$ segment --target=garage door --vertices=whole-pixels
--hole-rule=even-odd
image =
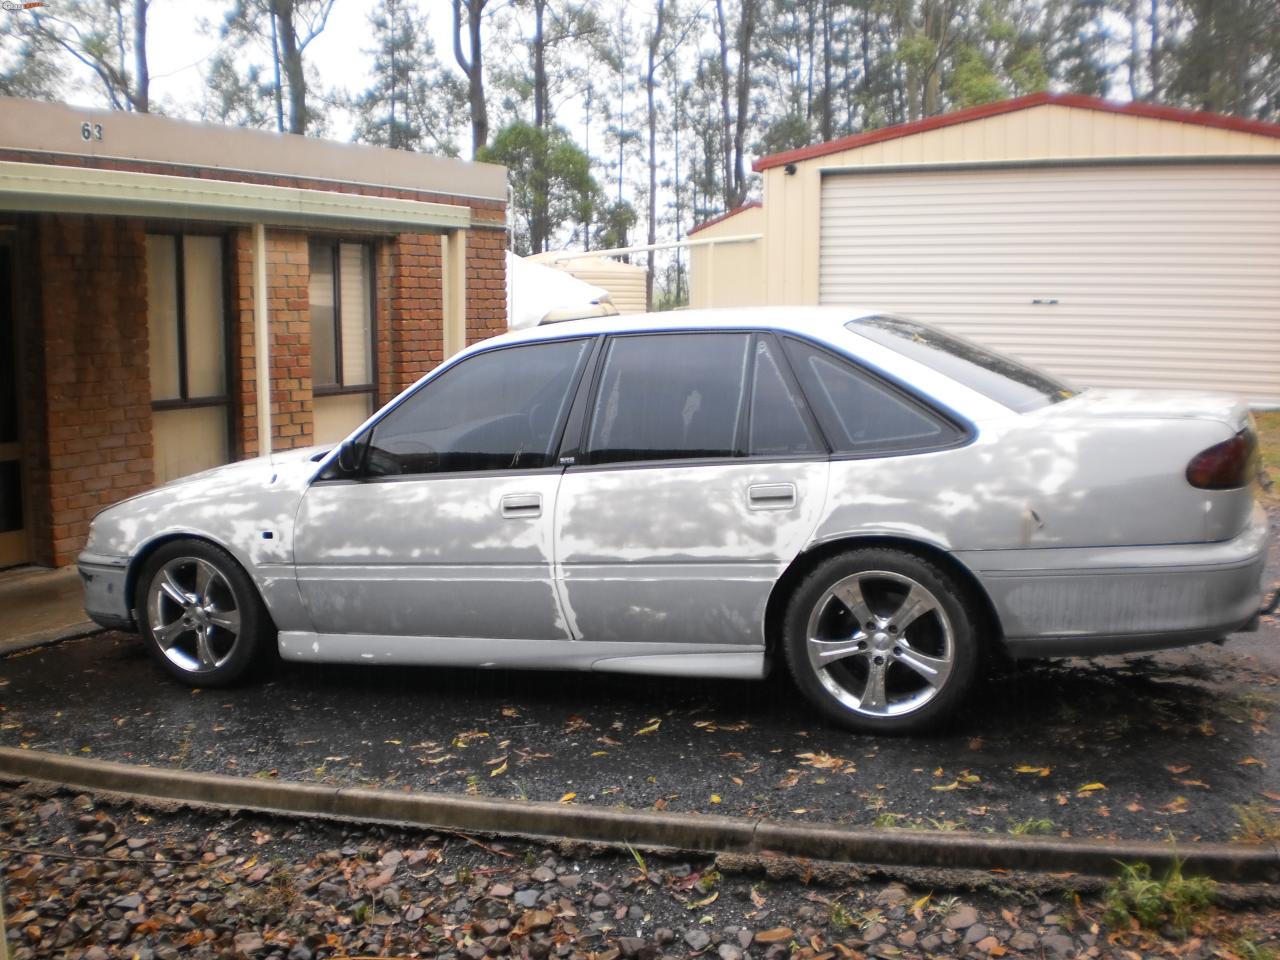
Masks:
[[[1235,391],[1259,406],[1280,406],[1280,166],[1167,165],[825,175],[822,193],[820,284],[821,302],[881,307],[938,324],[1040,366],[1077,385],[1187,388]]]

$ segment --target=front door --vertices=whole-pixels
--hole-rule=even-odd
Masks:
[[[14,318],[13,273],[13,251],[9,245],[0,242],[0,567],[22,564],[29,560],[28,540],[25,520],[26,508],[23,488],[20,425],[18,406],[16,325]]]
[[[380,418],[357,442],[361,466],[345,474],[333,467],[305,493],[296,522],[295,551],[298,586],[317,633],[435,638],[554,640],[569,639],[552,580],[552,520],[562,469],[554,458],[573,392],[585,366],[591,342],[582,338],[495,349],[468,357],[431,380]]]
[[[814,533],[825,498],[829,460],[772,335],[732,332],[628,335],[612,338],[605,350],[580,463],[566,470],[557,504],[556,551],[567,618],[578,640],[697,645],[761,645],[766,604],[774,583]]]

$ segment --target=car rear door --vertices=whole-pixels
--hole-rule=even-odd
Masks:
[[[583,412],[582,440],[561,482],[555,516],[555,555],[563,605],[575,639],[689,645],[762,645],[765,604],[776,579],[807,542],[818,521],[826,492],[828,453],[796,389],[777,341],[769,333],[718,331],[618,335],[607,340]]]

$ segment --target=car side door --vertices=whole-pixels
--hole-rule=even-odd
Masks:
[[[441,372],[390,409],[354,442],[358,467],[347,474],[334,465],[306,490],[296,519],[295,556],[298,587],[317,633],[450,638],[553,640],[569,638],[552,579],[552,517],[561,471],[556,452],[577,384],[587,365],[594,341],[582,337],[495,348],[469,356]]]
[[[776,338],[764,332],[713,331],[615,335],[603,346],[592,392],[585,405],[579,450],[565,449],[574,458],[562,480],[556,509],[555,550],[564,606],[573,635],[580,640],[701,647],[762,648],[765,606],[775,581],[808,540],[818,522],[826,492],[829,454],[796,388]]]

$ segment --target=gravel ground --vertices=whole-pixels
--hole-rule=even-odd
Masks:
[[[926,875],[890,880],[849,869],[784,861],[688,859],[480,840],[457,835],[142,807],[75,794],[0,788],[0,828],[9,943],[14,960],[48,957],[154,960],[209,957],[308,959],[357,956],[551,960],[648,960],[700,956],[726,960],[856,960],[863,957],[1137,957],[1158,955],[1253,960],[1280,946],[1280,916],[1266,908],[1207,911],[1182,938],[1105,925],[1099,895],[1072,889],[1072,878],[1057,878],[1058,891],[1033,893],[1015,878],[996,874]]]

